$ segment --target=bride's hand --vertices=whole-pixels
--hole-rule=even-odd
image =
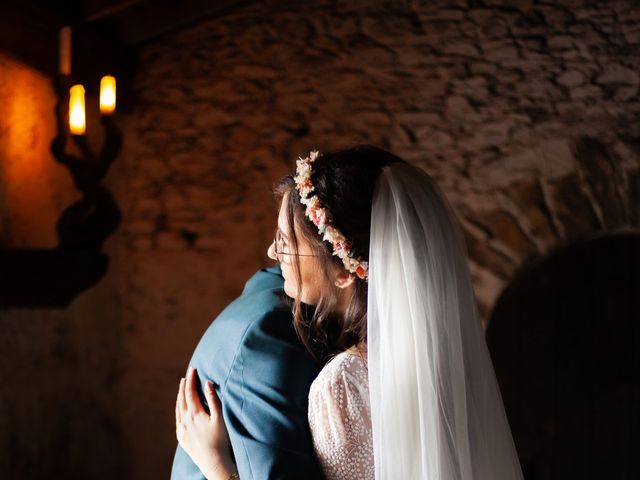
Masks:
[[[223,419],[221,407],[211,381],[207,381],[205,388],[205,397],[209,405],[210,415],[206,411],[199,398],[196,390],[195,369],[191,368],[186,379],[182,378],[180,382],[175,412],[176,416],[176,433],[179,444],[188,454],[201,471],[210,480],[219,479],[227,479],[236,471],[230,453],[230,439]]]

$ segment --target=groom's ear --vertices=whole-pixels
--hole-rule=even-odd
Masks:
[[[341,271],[336,274],[335,280],[334,284],[339,288],[347,288],[354,284],[355,280],[355,275],[348,272],[341,268]]]

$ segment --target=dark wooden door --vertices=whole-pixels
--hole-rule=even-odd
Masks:
[[[640,479],[640,234],[627,234],[594,237],[560,249],[518,273],[495,305],[487,332],[487,339],[526,480],[567,479]]]

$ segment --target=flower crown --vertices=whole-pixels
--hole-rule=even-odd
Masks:
[[[301,203],[306,207],[305,214],[318,229],[319,233],[323,235],[323,240],[332,244],[333,254],[341,259],[347,271],[354,274],[361,279],[368,280],[368,263],[360,257],[355,258],[355,253],[352,249],[352,245],[338,229],[332,224],[332,217],[329,211],[321,205],[319,198],[315,195],[310,195],[315,188],[311,180],[312,165],[319,155],[319,151],[312,151],[307,158],[299,158],[296,163],[297,166],[295,180]]]

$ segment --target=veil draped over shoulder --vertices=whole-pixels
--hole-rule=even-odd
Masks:
[[[371,242],[369,258],[368,335],[369,379],[376,479],[447,480],[522,480],[522,474],[479,318],[466,256],[464,240],[451,208],[433,180],[422,170],[404,163],[395,163],[384,168],[377,182],[372,209]]]

